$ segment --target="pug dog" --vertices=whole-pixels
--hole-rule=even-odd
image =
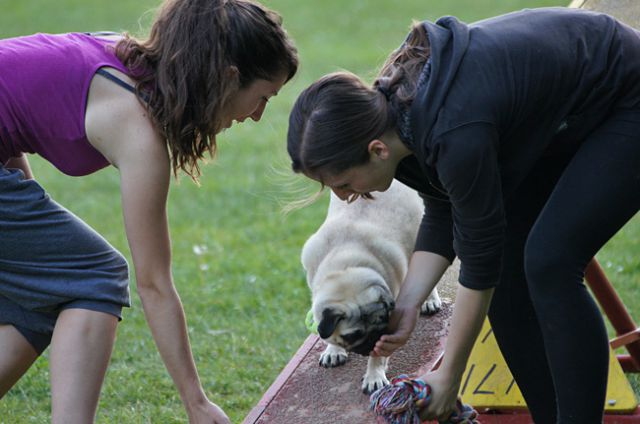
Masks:
[[[301,259],[311,293],[312,311],[319,335],[328,345],[318,361],[322,367],[335,367],[345,364],[349,351],[368,356],[379,337],[386,331],[395,300],[406,273],[423,213],[423,202],[418,193],[395,180],[387,191],[373,193],[373,199],[359,198],[350,204],[341,200],[332,192],[326,218],[317,231],[305,242],[301,254]],[[369,394],[389,383],[386,374],[388,357],[369,357],[362,383],[362,392]],[[428,314],[436,313],[441,307],[441,300],[435,288],[422,306],[422,312]]]

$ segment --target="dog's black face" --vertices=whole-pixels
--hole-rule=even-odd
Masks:
[[[382,335],[386,333],[386,329],[387,325],[385,325],[384,329],[370,332],[367,334],[366,338],[356,345],[354,345],[346,350],[365,356],[369,356],[369,355],[376,343]],[[388,319],[387,322],[388,325]]]
[[[390,314],[394,307],[394,302],[386,300],[381,297],[379,301],[358,307],[354,310],[347,312],[329,307],[323,310],[322,319],[317,327],[320,337],[347,350],[367,357],[377,341],[387,330]],[[339,326],[339,332],[335,331]]]

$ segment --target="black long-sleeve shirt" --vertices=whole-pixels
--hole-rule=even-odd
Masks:
[[[409,112],[413,154],[400,163],[395,177],[424,194],[425,212],[415,250],[431,251],[453,260],[456,255],[461,259],[460,283],[469,288],[484,289],[497,285],[500,271],[506,219],[503,204],[516,189],[536,162],[548,155],[575,151],[584,138],[616,109],[640,109],[640,33],[606,15],[577,9],[559,8],[542,8],[517,12],[467,25],[452,17],[445,17],[434,23],[424,22],[431,46],[430,76],[419,89]]]

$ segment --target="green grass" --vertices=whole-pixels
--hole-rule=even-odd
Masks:
[[[400,2],[364,0],[326,0],[322,1],[266,0],[266,4],[280,12],[300,51],[302,65],[298,76],[272,100],[261,124],[247,123],[220,136],[219,157],[205,168],[200,188],[184,177],[172,186],[170,197],[170,219],[173,243],[175,281],[185,306],[193,349],[205,389],[213,400],[223,407],[235,423],[240,421],[256,403],[307,336],[303,321],[309,305],[309,294],[299,262],[299,252],[304,241],[324,219],[327,198],[285,217],[279,210],[284,203],[316,190],[315,186],[290,175],[284,144],[288,113],[298,91],[323,74],[341,68],[371,77],[387,53],[401,42],[412,19],[433,19],[448,13],[470,21],[526,7],[568,4],[565,0],[464,0],[452,1],[406,0]],[[111,364],[103,390],[98,417],[98,423],[174,423],[187,421],[181,403],[158,355],[145,322],[139,300],[132,283],[132,308],[125,310]],[[139,33],[150,17],[139,23],[138,17],[157,3],[149,0],[56,0],[3,0],[0,16],[0,37],[45,32],[123,30]],[[117,172],[111,168],[81,179],[62,176],[47,163],[33,158],[34,173],[55,199],[78,214],[128,256],[128,248],[122,227]],[[640,319],[638,300],[640,224],[638,217],[600,253],[600,258],[635,318]],[[46,354],[0,403],[0,423],[41,423],[49,421],[49,386]],[[194,246],[200,247],[201,254],[194,253]]]

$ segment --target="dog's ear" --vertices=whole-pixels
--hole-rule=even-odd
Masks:
[[[344,318],[344,313],[340,312],[333,308],[328,307],[323,310],[322,315],[321,321],[318,325],[318,333],[322,339],[326,339],[333,333],[339,321]]]

